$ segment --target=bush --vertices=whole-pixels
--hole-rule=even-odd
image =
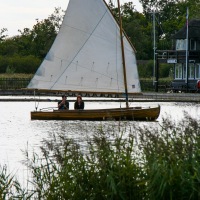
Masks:
[[[9,69],[12,69],[13,72],[18,73],[25,73],[34,74],[39,66],[41,62],[41,60],[36,57],[35,57],[31,55],[27,56],[23,56],[15,55],[16,56],[8,57],[4,56],[0,56],[0,73],[5,73],[9,71],[10,73]]]
[[[7,68],[9,65],[8,58],[4,56],[0,56],[0,73],[5,73]]]
[[[173,72],[172,74],[173,69],[173,65],[171,64],[162,63],[162,65],[160,62],[159,66],[160,70],[159,68],[159,77],[162,78],[170,77],[173,78]]]
[[[154,73],[154,62],[153,60],[150,60],[146,61],[138,61],[138,69],[139,77],[142,78],[149,78],[153,77]],[[170,77],[173,78],[173,65],[171,64],[163,63],[159,63],[159,78],[166,78]],[[156,77],[156,73],[155,71],[155,75]]]
[[[148,60],[150,61],[138,61],[138,69],[139,77],[142,78],[149,78],[153,77],[154,64],[153,62],[155,61],[151,60]]]

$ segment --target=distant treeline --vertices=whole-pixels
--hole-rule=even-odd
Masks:
[[[191,10],[189,19],[200,18],[200,10],[199,1],[193,0],[184,1],[176,0],[169,1],[157,0],[140,0],[143,7],[143,13],[136,11],[133,2],[124,3],[121,8],[123,28],[136,50],[136,56],[137,60],[153,60],[153,40],[152,29],[153,31],[152,22],[152,14],[151,10],[156,7],[157,8],[155,33],[156,37],[156,49],[171,49],[175,47],[171,37],[174,33],[182,28],[186,22],[186,10],[187,6]],[[0,30],[0,73],[32,73],[34,74],[39,65],[49,50],[58,32],[63,19],[64,13],[60,8],[55,8],[55,10],[47,19],[39,20],[37,19],[35,24],[32,29],[26,28],[19,30],[19,35],[9,37],[6,35],[7,31],[6,27]],[[138,63],[139,73],[140,77],[153,77],[153,61],[148,62]],[[160,67],[159,77],[169,77],[171,72],[169,65]],[[113,14],[118,21],[118,10],[110,0],[108,5],[113,12]]]

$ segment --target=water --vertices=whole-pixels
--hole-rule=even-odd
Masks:
[[[76,121],[30,121],[30,111],[34,110],[35,106],[35,102],[0,102],[0,109],[1,113],[0,118],[0,165],[6,164],[10,172],[15,173],[19,179],[25,182],[28,177],[26,167],[20,162],[25,159],[25,157],[22,152],[27,149],[30,152],[35,151],[37,152],[43,138],[48,138],[50,133],[56,133],[54,134],[62,133],[66,134],[69,138],[81,139],[85,133],[92,133],[93,129],[99,125],[103,125],[107,126],[112,125],[118,126],[119,122],[98,122]],[[128,122],[129,126],[133,126],[135,123],[146,124],[153,126],[157,123],[162,121],[162,118],[169,115],[172,119],[177,120],[181,120],[183,117],[183,111],[187,112],[198,119],[200,118],[200,105],[193,103],[166,103],[159,103],[161,106],[161,112],[157,122],[152,122],[148,123],[144,122],[133,122],[135,121]],[[86,108],[96,108],[119,107],[119,103],[91,102],[92,103],[86,102]],[[39,104],[39,108],[48,107],[55,107],[57,102],[42,102]],[[131,103],[131,106],[140,106],[157,105],[157,103],[151,103]],[[70,109],[74,108],[73,107],[73,103],[70,103]]]

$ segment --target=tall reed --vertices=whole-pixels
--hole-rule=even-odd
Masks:
[[[83,141],[68,138],[67,133],[58,135],[53,134],[50,139],[44,140],[41,149],[41,154],[34,153],[31,159],[27,152],[27,164],[32,173],[32,179],[30,179],[30,183],[32,190],[22,189],[20,185],[14,183],[14,179],[3,170],[0,176],[0,186],[5,185],[0,194],[3,200],[5,196],[11,199],[19,198],[24,199],[72,199],[113,199],[159,200],[200,199],[200,124],[198,120],[193,118],[185,113],[184,119],[178,122],[172,121],[170,117],[164,118],[161,123],[151,123],[152,127],[148,124],[142,127],[140,123],[125,123],[120,122],[119,126],[115,128],[116,122],[111,123],[106,129],[102,124],[96,127],[93,134],[85,136]]]
[[[200,199],[200,125],[198,120],[194,119],[185,112],[185,118],[177,123],[171,121],[170,118],[165,118],[160,128],[155,128],[152,130],[147,129],[145,130],[140,130],[140,149],[142,149],[143,155],[142,161],[144,161],[143,168],[146,172],[147,177],[146,178],[146,188],[148,196],[148,199],[167,199],[165,200],[174,199]]]
[[[21,185],[17,179],[15,179],[15,176],[10,173],[8,173],[8,170],[6,165],[2,166],[0,166],[0,198],[1,200],[5,200],[9,199],[10,200],[15,199],[22,200],[26,199],[26,200],[31,198],[32,194],[28,194],[27,191],[28,190],[23,189]]]
[[[96,133],[91,137],[87,137],[87,145],[83,149],[78,143],[71,139],[67,139],[63,134],[58,137],[54,135],[53,140],[49,141],[46,140],[42,149],[43,155],[43,161],[35,157],[30,164],[34,177],[33,182],[35,189],[35,194],[38,199],[141,199],[144,195],[144,185],[140,182],[143,178],[144,174],[133,155],[134,151],[134,143],[135,137],[132,135],[122,139],[123,133],[120,134],[104,132],[100,127]],[[39,160],[39,165],[35,165]]]

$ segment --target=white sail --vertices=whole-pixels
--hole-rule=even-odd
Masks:
[[[51,90],[77,91],[90,92],[103,92],[124,93],[124,79],[122,63],[121,46],[119,26],[114,19],[107,6],[103,0],[70,0],[59,32],[49,52],[39,68],[28,86],[28,88]],[[124,49],[126,65],[127,87],[129,93],[136,93],[141,92],[136,61],[135,53],[127,39],[124,37]]]

